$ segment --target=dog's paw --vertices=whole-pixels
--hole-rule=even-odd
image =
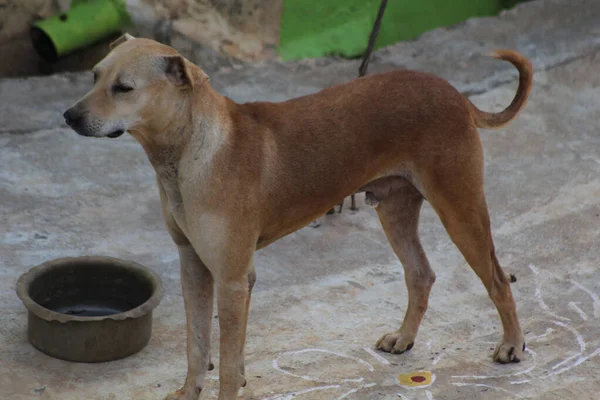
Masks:
[[[178,391],[169,394],[163,399],[166,400],[179,400],[183,399],[182,394],[183,393],[179,390],[176,390]]]
[[[400,354],[405,352],[411,349],[414,345],[414,337],[407,337],[403,335],[399,332],[394,332],[385,334],[378,340],[375,346],[379,350],[395,354]]]
[[[182,390],[181,389],[167,395],[164,399],[165,400],[180,400],[184,399],[184,395]]]
[[[189,390],[187,391],[183,388],[181,388],[176,391],[168,395],[163,399],[166,400],[197,400],[199,395],[202,390],[201,388],[197,388],[194,390]]]
[[[509,363],[517,363],[521,361],[521,360],[526,347],[525,341],[521,340],[514,343],[508,342],[504,342],[498,345],[495,350],[493,356],[494,361],[504,364]]]

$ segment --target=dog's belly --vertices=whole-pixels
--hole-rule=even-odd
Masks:
[[[315,207],[314,203],[308,203],[304,205],[296,205],[294,212],[287,215],[294,215],[295,217],[280,219],[275,223],[269,224],[267,229],[263,230],[257,242],[257,249],[262,248],[287,235],[305,226],[312,221],[321,216],[329,209],[340,201],[339,199],[331,197],[331,202],[321,206]],[[355,193],[366,192],[366,203],[375,206],[381,201],[388,197],[398,194],[404,189],[415,186],[408,178],[398,175],[385,177],[376,179],[360,187]]]

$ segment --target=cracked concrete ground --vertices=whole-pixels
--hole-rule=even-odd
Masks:
[[[399,44],[378,52],[370,71],[402,67],[431,71],[445,77],[483,109],[496,111],[511,102],[517,84],[511,66],[479,56],[498,47],[515,48],[531,58],[537,71],[529,103],[518,119],[500,131],[481,131],[486,157],[486,190],[499,262],[519,279],[512,285],[529,350],[521,364],[497,365],[491,362],[491,350],[501,335],[499,319],[483,287],[450,240],[429,205],[424,208],[420,228],[423,244],[438,278],[414,350],[400,356],[373,352],[372,347],[380,334],[399,327],[407,302],[401,267],[386,241],[374,211],[359,199],[359,212],[324,217],[320,228],[304,228],[255,254],[258,276],[249,321],[246,367],[248,383],[241,397],[248,399],[513,399],[596,399],[600,390],[600,234],[600,73],[600,4],[595,0],[550,0],[529,2],[499,17],[473,20],[451,29],[438,29],[413,42]],[[140,146],[127,136],[117,140],[95,140],[77,136],[61,123],[61,112],[90,87],[91,74],[81,73],[48,77],[0,81],[0,352],[0,398],[14,400],[44,399],[79,400],[159,399],[179,386],[185,377],[185,324],[176,250],[163,227],[152,170]],[[163,279],[166,295],[156,311],[152,342],[141,352],[123,360],[100,364],[78,364],[52,359],[31,348],[26,339],[26,312],[13,290],[16,279],[31,267],[55,257],[100,254],[135,260],[155,270]],[[291,64],[271,63],[239,70],[220,70],[211,75],[212,86],[239,101],[262,99],[280,100],[313,91],[355,77],[359,62],[324,59]],[[398,384],[398,374],[427,370],[436,376],[431,386],[408,389]],[[217,383],[215,372],[210,372],[205,398],[215,398]]]

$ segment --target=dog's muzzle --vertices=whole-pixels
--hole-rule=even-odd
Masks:
[[[69,108],[63,115],[65,119],[65,123],[80,135],[88,137],[100,137],[105,136],[111,138],[116,138],[122,135],[125,131],[122,129],[117,129],[109,134],[107,135],[95,135],[89,132],[89,130],[86,126],[85,121],[85,113],[82,113],[73,108]]]

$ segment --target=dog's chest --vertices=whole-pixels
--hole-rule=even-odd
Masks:
[[[167,196],[168,204],[168,208],[170,212],[174,214],[182,212],[183,208],[183,202],[182,198],[181,193],[177,184],[172,182],[167,181],[163,181],[162,184],[164,189]]]
[[[184,222],[184,213],[183,200],[181,192],[177,168],[172,165],[165,165],[163,166],[159,166],[155,168],[157,173],[158,178],[167,198],[167,209],[175,219],[178,224],[182,228],[181,224]]]

